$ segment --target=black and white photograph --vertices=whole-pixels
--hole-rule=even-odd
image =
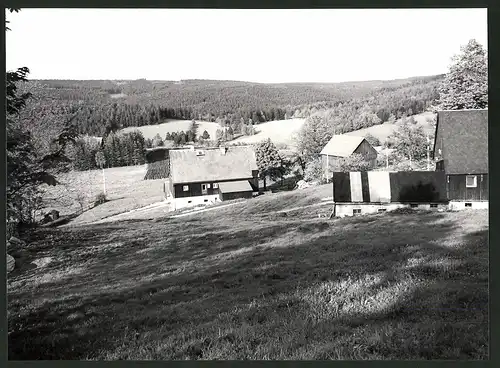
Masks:
[[[8,360],[163,361],[190,360],[344,360],[489,360],[488,10],[484,8],[324,9],[88,8],[5,8],[6,78],[6,289]]]

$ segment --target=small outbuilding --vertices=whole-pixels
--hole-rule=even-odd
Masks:
[[[358,136],[342,134],[343,135],[334,135],[320,153],[322,160],[323,171],[328,179],[331,172],[340,171],[340,161],[354,154],[361,154],[369,164],[370,168],[376,166],[377,152],[373,146],[362,136]]]
[[[221,201],[234,199],[241,198],[252,198],[254,191],[248,180],[244,180],[240,181],[219,182],[219,197]]]

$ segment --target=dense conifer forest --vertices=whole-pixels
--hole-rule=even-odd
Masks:
[[[158,124],[168,119],[219,121],[231,126],[236,133],[241,133],[243,124],[252,124],[295,117],[306,117],[319,110],[340,107],[346,110],[362,109],[375,115],[382,121],[386,121],[392,114],[397,118],[405,114],[409,115],[421,112],[438,97],[438,85],[442,75],[391,81],[378,81],[326,84],[265,84],[225,81],[192,80],[177,82],[164,82],[143,80],[129,81],[92,81],[40,80],[27,82],[23,87],[31,92],[33,97],[23,114],[23,118],[32,124],[44,125],[44,121],[53,120],[54,116],[75,115],[74,121],[80,134],[103,136],[109,131],[128,127]]]

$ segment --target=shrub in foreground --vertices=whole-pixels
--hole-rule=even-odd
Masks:
[[[97,195],[95,200],[94,202],[94,206],[97,206],[102,204],[108,201],[106,195],[102,192]]]

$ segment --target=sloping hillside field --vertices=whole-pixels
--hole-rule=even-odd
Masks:
[[[178,132],[182,131],[187,132],[192,124],[191,120],[169,120],[164,123],[156,125],[150,125],[139,127],[131,127],[123,129],[122,132],[125,133],[137,130],[141,131],[144,137],[152,139],[158,134],[164,139],[167,133],[171,133]],[[198,125],[198,130],[197,135],[201,136],[206,129],[212,139],[215,139],[216,135],[216,131],[220,128],[219,124],[211,122],[197,121]]]
[[[9,359],[37,359],[287,359],[488,359],[488,215],[486,211],[465,212],[446,212],[390,213],[344,219],[317,218],[319,212],[328,213],[330,208],[311,207],[331,192],[328,186],[259,197],[241,204],[180,218],[159,217],[153,221],[136,220],[41,231],[30,239],[26,251],[27,267],[13,271],[8,280]]]

